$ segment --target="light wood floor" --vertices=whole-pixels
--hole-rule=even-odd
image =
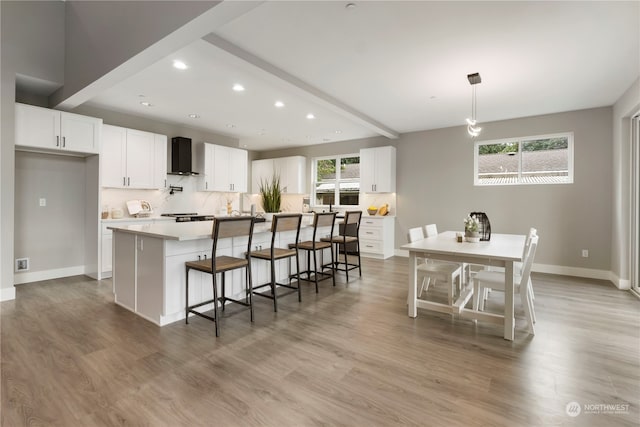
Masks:
[[[310,285],[304,288],[302,304],[292,294],[279,300],[279,313],[273,314],[271,301],[256,297],[256,323],[250,324],[247,310],[223,319],[220,338],[215,337],[213,323],[197,317],[188,325],[180,322],[161,328],[113,304],[110,280],[99,282],[77,277],[17,286],[17,300],[1,303],[1,417],[3,426],[384,426],[407,425],[432,426],[638,426],[640,393],[640,301],[605,282],[535,274],[537,336],[528,336],[521,318],[514,343],[503,340],[501,327],[458,320],[449,315],[420,311],[417,319],[407,317],[406,301],[407,259],[395,258],[386,261],[364,260],[364,279],[354,279],[346,286],[342,275],[334,289],[326,280],[317,296]],[[584,404],[630,404],[626,414],[584,414],[569,418],[565,409],[572,400]],[[493,292],[489,307],[500,308],[501,293]],[[524,316],[516,298],[517,315]]]

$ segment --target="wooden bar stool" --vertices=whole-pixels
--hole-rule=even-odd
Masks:
[[[321,238],[321,241],[331,243],[335,246],[334,269],[340,271],[344,271],[347,283],[349,279],[348,271],[358,268],[360,277],[362,276],[359,240],[359,228],[362,215],[362,211],[346,211],[344,221],[339,228],[339,234],[335,236]],[[339,260],[341,248],[344,253],[344,268],[341,268]],[[350,253],[357,257],[358,263],[356,264],[348,262]],[[355,255],[353,248],[355,245]]]
[[[215,322],[215,334],[219,337],[219,317],[217,305],[219,300],[222,304],[222,308],[224,312],[224,304],[228,301],[234,302],[244,306],[249,307],[251,322],[253,322],[252,290],[250,252],[254,222],[254,217],[231,217],[227,218],[217,218],[213,220],[212,239],[212,258],[203,260],[186,262],[186,295],[185,322],[189,324],[189,314],[192,313]],[[210,274],[212,278],[213,292],[213,299],[205,301],[189,306],[189,273],[191,269]],[[245,269],[247,284],[245,301],[236,300],[225,296],[225,280],[226,272],[241,268]],[[217,252],[219,239],[236,237],[248,235],[246,257],[242,258],[223,255],[219,256]],[[210,316],[195,310],[196,308],[213,302],[214,315]],[[217,273],[221,273],[221,290],[222,295],[218,298],[217,279]]]
[[[298,300],[301,301],[301,295],[299,273],[300,269],[299,264],[299,251],[297,247],[285,249],[275,247],[277,233],[288,231],[296,231],[295,241],[298,242],[302,218],[302,214],[282,214],[273,216],[271,246],[270,248],[250,252],[252,258],[269,261],[271,270],[270,273],[270,282],[253,287],[254,294],[260,296],[273,299],[274,311],[277,312],[277,297],[286,295],[296,292],[298,293]],[[295,256],[297,285],[292,287],[291,282],[292,275],[288,274],[289,280],[289,284],[277,283],[276,276],[275,262],[284,259],[289,260]],[[262,287],[270,287],[270,294],[255,292]],[[284,293],[277,294],[276,288],[279,286],[291,289]]]
[[[331,250],[331,264],[324,264],[322,258],[319,269],[316,255],[319,250],[322,254],[323,249],[332,249],[332,243],[320,241],[317,237],[319,228],[330,227],[329,237],[333,235],[336,212],[327,212],[325,213],[315,213],[313,225],[313,235],[312,240],[289,245],[289,249],[296,247],[301,250],[307,251],[307,270],[298,273],[299,280],[303,280],[315,283],[316,293],[318,293],[318,281],[331,278],[335,287],[335,280],[333,250]],[[311,258],[313,258],[313,270],[311,270]],[[325,269],[329,269],[331,272],[325,272]],[[301,277],[306,273],[306,278]]]

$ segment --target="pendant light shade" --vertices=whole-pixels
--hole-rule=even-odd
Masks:
[[[481,127],[477,126],[476,113],[476,85],[482,82],[479,73],[468,74],[467,77],[469,82],[472,87],[472,100],[471,117],[466,119],[467,125],[467,130],[470,136],[477,137],[480,133],[482,129]]]

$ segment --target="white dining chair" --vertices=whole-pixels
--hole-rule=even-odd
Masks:
[[[461,281],[461,269],[459,264],[431,260],[422,258],[418,258],[416,271],[417,279],[421,284],[417,297],[421,297],[423,291],[427,291],[432,282],[435,284],[438,279],[447,284],[448,303],[451,305],[453,301],[454,289],[456,277]],[[410,243],[421,240],[425,238],[423,227],[410,228],[408,239]]]
[[[523,266],[521,274],[514,274],[514,294],[517,292],[520,296],[531,334],[535,334],[534,324],[536,320],[531,289],[532,285],[530,274],[538,243],[539,236],[535,235],[531,239],[528,250],[523,261]],[[473,309],[483,311],[484,309],[484,289],[489,288],[493,291],[505,291],[505,280],[504,273],[495,271],[483,270],[478,272],[472,279],[474,292],[473,297]]]
[[[470,270],[469,271],[470,265],[466,263],[460,263],[459,265],[461,269],[461,274],[460,279],[458,283],[460,289],[462,288],[463,284],[468,283],[467,279],[469,278]],[[424,226],[425,234],[426,238],[432,237],[438,235],[437,224],[428,224]],[[442,261],[437,262],[447,263],[448,262]]]

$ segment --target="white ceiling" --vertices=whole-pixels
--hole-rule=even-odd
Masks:
[[[255,151],[383,135],[391,138],[401,133],[461,125],[470,114],[471,90],[466,75],[479,71],[483,81],[477,88],[477,119],[482,122],[612,105],[640,74],[640,2],[355,2],[356,8],[345,8],[346,2],[273,2],[264,2],[202,40],[198,40],[92,98],[88,104],[199,128],[238,138],[241,145]],[[175,58],[184,61],[190,67],[182,72],[171,66]],[[233,83],[241,83],[246,90],[240,93],[232,91]],[[285,102],[285,108],[274,108],[276,99]],[[153,107],[142,107],[141,100],[152,102]],[[310,111],[317,117],[312,120],[304,118]],[[189,119],[189,113],[199,114],[199,119]]]

